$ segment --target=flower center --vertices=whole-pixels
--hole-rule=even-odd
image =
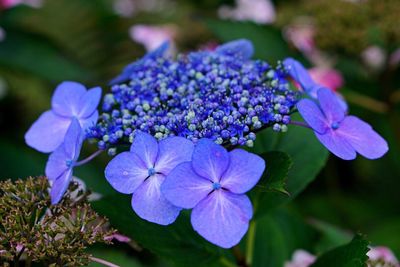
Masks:
[[[217,182],[214,182],[212,185],[213,190],[219,190],[221,188],[221,184]]]
[[[149,168],[148,171],[148,175],[150,176],[154,176],[152,175],[156,174],[156,170],[153,168]]]
[[[339,123],[338,122],[334,122],[331,124],[331,127],[333,130],[337,130],[339,127]]]

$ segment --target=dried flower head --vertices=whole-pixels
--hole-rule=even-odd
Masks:
[[[85,252],[86,247],[97,242],[110,243],[107,237],[115,233],[108,229],[107,220],[96,213],[87,202],[87,193],[79,192],[77,198],[72,199],[69,194],[78,188],[76,183],[71,184],[64,198],[56,205],[51,205],[48,190],[49,185],[47,178],[43,177],[34,178],[30,177],[24,180],[18,180],[14,182],[10,180],[0,182],[0,256],[2,261],[8,261],[17,262],[21,260],[37,262],[41,262],[47,266],[80,266],[88,264],[90,255]]]

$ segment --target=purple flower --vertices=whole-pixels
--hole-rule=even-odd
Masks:
[[[253,55],[254,53],[254,49],[253,45],[249,40],[243,39],[238,39],[219,46],[216,48],[215,52],[222,54],[233,56],[237,56],[241,59],[246,60],[250,59]]]
[[[64,141],[64,137],[73,119],[76,118],[82,127],[83,131],[97,122],[98,116],[98,112],[96,109],[100,101],[101,95],[101,89],[98,87],[88,90],[81,84],[74,82],[62,82],[56,89],[52,98],[52,109],[45,112],[41,115],[37,121],[33,124],[25,135],[26,143],[33,148],[44,153],[48,153],[54,151]]]
[[[170,46],[168,41],[164,41],[159,47],[152,51],[148,53],[143,57],[142,58],[131,63],[124,68],[121,74],[120,74],[112,80],[111,79],[110,85],[114,85],[120,83],[122,83],[128,81],[135,72],[140,69],[143,63],[148,59],[154,59],[160,57],[161,57],[166,53]]]
[[[312,78],[309,72],[304,67],[301,63],[296,60],[292,58],[286,58],[283,62],[284,67],[288,73],[288,74],[294,81],[298,83],[302,90],[312,98],[317,99],[317,92],[321,89],[326,87],[322,85],[315,82]],[[333,97],[337,99],[341,106],[346,110],[348,109],[347,103],[345,101],[339,94],[333,94]]]
[[[132,199],[132,207],[138,216],[148,221],[163,225],[167,225],[173,223],[179,214],[180,208],[173,205],[161,194],[160,187],[166,177],[174,167],[183,162],[190,160],[193,150],[193,143],[185,138],[179,137],[169,137],[159,142],[153,137],[146,133],[138,132],[131,147],[130,152],[124,152],[118,155],[110,162],[106,168],[105,173],[106,178],[116,191],[127,194],[133,194]]]
[[[255,186],[259,180],[265,168],[265,161],[258,156],[241,149],[236,149],[228,153],[224,147],[216,144],[209,139],[200,139],[193,152],[192,161],[180,164],[168,175],[162,187],[163,194],[171,203],[179,207],[188,209],[193,208],[191,216],[191,222],[195,230],[207,240],[223,248],[229,248],[237,244],[247,231],[249,222],[253,215],[252,205],[245,193]]]
[[[73,168],[78,160],[83,141],[83,133],[79,122],[76,118],[72,118],[72,121],[65,135],[64,141],[50,156],[47,163],[45,172],[47,177],[52,183],[50,195],[52,204],[55,204],[59,202],[67,189],[72,177],[73,172]]]
[[[373,130],[371,126],[365,122],[354,116],[346,116],[346,112],[333,93],[328,89],[324,88],[319,90],[317,94],[319,106],[314,102],[308,99],[301,100],[297,105],[298,110],[304,119],[314,131],[316,136],[323,145],[334,154],[342,159],[349,160],[356,158],[356,152],[369,159],[375,159],[383,156],[388,150],[388,146],[385,140]]]

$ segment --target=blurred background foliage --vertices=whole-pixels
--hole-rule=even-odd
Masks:
[[[280,192],[278,187],[264,193],[252,192],[253,202],[257,197],[257,209],[253,227],[241,244],[238,252],[229,253],[210,245],[192,232],[185,213],[175,226],[163,227],[146,223],[138,218],[130,209],[128,197],[116,195],[104,179],[103,170],[109,158],[105,156],[77,170],[76,175],[85,181],[88,188],[104,196],[93,205],[99,212],[109,217],[114,226],[134,240],[128,244],[117,243],[112,247],[93,247],[91,253],[122,266],[184,266],[190,263],[202,266],[228,266],[244,257],[254,266],[280,266],[290,258],[295,249],[301,248],[318,254],[350,241],[354,233],[363,232],[374,245],[388,245],[400,258],[400,117],[400,72],[400,28],[398,24],[399,4],[397,0],[380,0],[358,1],[288,0],[274,1],[276,16],[268,22],[239,18],[227,18],[220,11],[222,6],[229,10],[234,9],[234,0],[201,0],[197,1],[171,0],[43,0],[40,5],[22,4],[10,7],[0,0],[0,148],[1,178],[14,178],[42,175],[47,157],[25,146],[23,137],[25,132],[40,113],[49,108],[51,95],[57,84],[65,80],[79,81],[89,87],[99,85],[107,92],[107,83],[127,64],[143,55],[146,51],[143,45],[132,40],[132,26],[141,24],[150,25],[167,25],[173,29],[172,39],[176,51],[182,52],[207,47],[238,38],[248,38],[254,42],[256,57],[274,64],[279,60],[289,56],[299,59],[307,66],[335,69],[344,79],[338,90],[348,99],[351,112],[371,123],[389,142],[390,151],[383,159],[372,161],[361,158],[351,162],[343,161],[329,155],[310,132],[292,127],[286,135],[280,136],[267,130],[258,137],[255,151],[261,153],[273,150],[283,151],[291,157],[291,168],[275,177],[290,195]],[[94,147],[87,146],[84,153],[89,154]]]

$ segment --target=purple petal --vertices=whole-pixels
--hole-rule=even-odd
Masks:
[[[82,145],[83,141],[83,133],[80,125],[77,119],[73,118],[71,123],[65,135],[63,144],[66,155],[72,160],[75,161],[78,159]]]
[[[338,96],[334,94],[331,90],[326,88],[321,88],[317,93],[320,106],[323,112],[324,113],[328,123],[336,123],[341,122],[344,118],[346,114],[346,110],[344,109],[343,108],[343,104],[339,103]]]
[[[154,137],[149,134],[142,132],[138,132],[135,136],[135,137],[130,149],[131,152],[136,154],[138,157],[142,159],[145,164],[146,168],[154,168],[158,153],[158,145],[157,141]]]
[[[158,156],[155,167],[156,171],[161,173],[167,176],[174,167],[183,162],[190,161],[193,153],[194,145],[191,141],[185,138],[181,137],[169,137],[159,142],[159,149]]]
[[[230,157],[230,162],[229,166],[227,170],[223,175],[221,182],[221,186],[225,188],[234,193],[240,194],[244,193],[248,191],[255,186],[261,177],[265,169],[265,162],[262,158],[255,154],[253,154],[241,149],[235,149],[229,153]]]
[[[98,111],[96,110],[90,117],[83,119],[79,119],[83,132],[84,131],[88,129],[96,124],[98,119]]]
[[[65,153],[64,145],[60,145],[54,152],[50,154],[49,158],[46,164],[45,174],[49,180],[55,180],[61,176],[63,174],[69,169],[67,165],[67,160],[70,159],[66,152]]]
[[[226,170],[229,164],[229,154],[223,146],[215,144],[211,139],[203,139],[199,140],[195,147],[192,158],[192,165],[197,174],[214,182],[219,182],[222,175]]]
[[[52,109],[57,115],[69,117],[76,116],[80,113],[80,100],[82,96],[86,93],[86,88],[82,84],[74,82],[63,82],[57,87],[53,95],[52,100]]]
[[[388,144],[379,134],[375,132],[369,124],[363,121],[356,117],[352,116],[347,116],[342,122],[338,130],[337,130],[348,142],[355,150],[363,156],[369,159],[376,159],[382,157],[388,150]]]
[[[254,52],[254,48],[252,43],[249,40],[243,39],[233,41],[229,42],[217,47],[215,51],[220,54],[234,55],[238,56],[242,59],[246,60],[251,58]]]
[[[158,48],[148,53],[142,58],[131,63],[124,68],[121,74],[114,78],[110,83],[110,85],[114,85],[120,83],[122,83],[130,79],[137,69],[141,68],[140,67],[146,59],[153,58],[162,57],[168,49],[169,47],[169,42],[167,41],[163,43],[158,47]]]
[[[176,219],[181,209],[171,204],[161,193],[160,188],[165,178],[166,177],[162,175],[157,174],[150,177],[133,193],[132,200],[132,207],[138,216],[148,221],[162,225],[167,225],[173,223]]]
[[[122,193],[129,194],[133,193],[144,181],[149,175],[147,169],[145,165],[142,161],[136,154],[128,152],[124,152],[119,154],[109,162],[105,170],[105,176],[107,180],[115,190]]]
[[[210,242],[224,248],[230,248],[239,243],[242,238],[248,229],[249,221],[252,216],[252,206],[249,198],[245,195],[239,195],[220,190],[216,190],[205,199],[200,202],[192,211],[191,220],[193,227],[198,233]]]
[[[101,98],[101,89],[100,87],[96,87],[87,91],[80,99],[79,104],[79,112],[78,117],[81,118],[86,118],[91,116],[96,110]]]
[[[300,62],[292,58],[286,58],[283,62],[284,67],[287,69],[289,76],[293,79],[298,83],[299,83],[303,90],[307,92],[308,93],[312,93],[316,86],[318,86],[311,77],[309,73]]]
[[[51,200],[52,205],[57,204],[62,198],[68,187],[72,177],[72,169],[70,169],[66,171],[60,176],[55,180],[53,181],[50,192]]]
[[[171,171],[160,188],[163,194],[170,202],[176,206],[183,208],[189,209],[194,207],[197,203],[206,197],[212,190],[212,182],[208,180],[197,175],[195,171],[193,170],[191,162],[186,162],[179,165]]]
[[[325,133],[328,129],[328,125],[326,119],[323,114],[321,110],[315,102],[311,100],[307,99],[303,99],[297,103],[297,108],[299,112],[303,118],[313,130],[321,134]]]
[[[71,119],[62,117],[57,115],[51,111],[45,111],[39,118],[30,128],[25,135],[25,140],[28,145],[33,148],[41,152],[48,153],[54,151],[63,142],[65,134],[71,122]]]
[[[330,129],[324,134],[318,134],[316,131],[315,134],[316,136],[319,140],[327,149],[338,157],[339,157],[345,160],[351,160],[356,158],[356,153],[353,147],[349,144],[347,140],[339,134],[335,132],[335,130]]]

